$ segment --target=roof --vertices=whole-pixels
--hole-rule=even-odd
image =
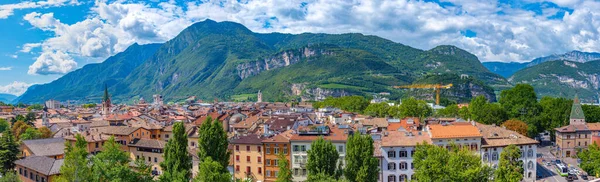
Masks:
[[[574,97],[572,108],[571,107],[570,119],[585,119],[585,117],[581,106],[580,101],[577,95],[575,95],[575,99]]]
[[[230,142],[232,144],[262,144],[263,139],[260,135],[252,134],[247,134],[249,135],[241,136],[237,136],[233,138]]]
[[[115,135],[129,135],[139,129],[141,128],[139,127],[120,126],[106,126],[104,127],[99,127],[97,128],[99,132],[106,134]]]
[[[344,133],[344,130],[339,128],[334,125],[333,125],[329,127],[329,131],[330,131],[328,135],[299,135],[298,133],[294,133],[290,139],[290,141],[313,141],[319,138],[319,137],[323,137],[326,140],[335,141],[340,142],[340,141],[344,142],[348,139],[348,134]]]
[[[43,174],[48,176],[53,175],[59,174],[60,172],[60,168],[62,165],[64,160],[63,159],[59,159],[57,160],[52,158],[41,156],[31,156],[15,161],[15,164],[18,165],[22,166]]]
[[[369,126],[386,127],[388,127],[388,122],[386,118],[377,118],[368,117],[361,121],[362,125]]]
[[[166,143],[166,142],[162,140],[148,139],[138,139],[136,138],[129,143],[128,146],[133,147],[138,147],[151,148],[155,148],[162,149],[165,147]]]
[[[288,130],[284,132],[268,138],[263,139],[262,143],[289,143],[290,138],[292,135],[293,130]]]
[[[588,126],[590,124],[575,124],[573,125],[569,125],[558,128],[555,128],[556,131],[565,133],[570,132],[585,131],[589,131]]]
[[[440,124],[438,125],[429,125],[429,130],[432,139],[451,138],[456,138],[477,137],[482,137],[482,135],[477,127],[470,124],[458,125],[448,125]]]
[[[416,129],[420,124],[420,122],[419,118],[413,117],[409,118],[405,118],[400,121],[401,122],[394,123],[390,123],[388,127],[388,130],[391,131],[396,131],[401,128],[403,128],[406,130]],[[409,124],[409,121],[414,123],[410,124]]]
[[[27,140],[23,141],[23,145],[27,147],[33,154],[33,155],[40,156],[55,156],[64,154],[65,142],[66,141],[62,138],[49,138],[45,139]]]
[[[476,126],[480,130],[483,137],[482,140],[482,147],[500,147],[507,146],[512,144],[517,145],[521,145],[536,144],[539,142],[535,140],[522,135],[517,132],[493,125],[488,125],[477,123]]]
[[[596,131],[600,131],[600,123],[586,123],[587,126],[589,130]]]
[[[429,135],[425,132],[413,131],[387,131],[387,136],[384,134],[381,140],[381,146],[388,147],[411,146],[415,146],[420,143],[426,142],[427,143],[431,143],[431,139]]]

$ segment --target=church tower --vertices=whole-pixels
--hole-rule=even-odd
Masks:
[[[570,117],[570,125],[577,125],[586,124],[585,119],[585,117],[581,106],[580,101],[577,95],[575,95],[575,96],[571,110]]]
[[[262,102],[262,94],[260,90],[259,90],[257,94],[257,102],[260,103]]]
[[[107,115],[110,113],[111,105],[111,103],[110,96],[109,96],[106,84],[105,83],[104,97],[103,95],[102,102],[102,115],[106,116]]]
[[[50,125],[48,119],[48,108],[46,104],[44,104],[42,116],[42,125],[48,128],[50,128]]]

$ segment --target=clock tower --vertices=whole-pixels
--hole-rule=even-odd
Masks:
[[[577,95],[575,95],[575,96],[571,110],[570,117],[570,125],[579,125],[586,124],[585,119],[585,117],[581,106],[580,101]]]

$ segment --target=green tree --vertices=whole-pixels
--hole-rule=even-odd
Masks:
[[[6,130],[10,130],[10,123],[5,119],[0,119],[0,133],[6,131]]]
[[[164,149],[163,157],[164,161],[160,163],[163,173],[159,178],[159,181],[166,182],[181,182],[188,181],[191,175],[192,161],[188,154],[187,147],[188,143],[187,136],[183,122],[176,122],[173,126],[173,136],[167,143]]]
[[[290,170],[290,166],[288,160],[282,152],[281,151],[278,155],[278,165],[279,169],[278,171],[277,178],[276,182],[292,182],[293,178],[292,177],[292,171]]]
[[[25,117],[23,121],[29,125],[33,126],[35,121],[36,121],[36,114],[32,112],[28,112]]]
[[[502,182],[518,182],[522,180],[523,176],[523,164],[521,160],[518,159],[521,157],[521,152],[516,145],[509,145],[503,149],[500,158],[499,162],[498,167],[495,172],[495,180]]]
[[[37,139],[41,138],[42,135],[43,134],[36,129],[31,127],[28,127],[23,134],[22,133],[19,137],[21,141],[26,140],[30,140]]]
[[[200,163],[198,175],[194,181],[199,182],[227,182],[231,181],[231,176],[229,172],[223,170],[222,164],[220,162],[212,160],[210,157],[205,158],[207,159],[202,160],[202,163]]]
[[[154,180],[154,178],[152,174],[152,169],[150,165],[146,163],[143,156],[139,158],[138,158],[134,161],[135,167],[134,167],[138,181],[147,182],[155,181]]]
[[[339,158],[339,154],[336,149],[334,145],[330,141],[324,140],[321,136],[317,140],[313,141],[311,145],[311,149],[307,151],[308,160],[306,165],[308,172],[308,176],[317,174],[322,173],[329,176],[333,176],[335,175],[337,163]]]
[[[0,182],[21,182],[21,181],[19,177],[16,173],[17,172],[12,171],[11,172],[7,172],[3,174],[4,175],[0,178]]]
[[[457,105],[450,105],[442,109],[440,109],[436,111],[435,115],[441,117],[458,117],[459,115],[459,109]]]
[[[484,124],[494,124],[499,125],[503,123],[507,119],[507,115],[504,109],[500,104],[494,103],[489,103],[485,97],[480,95],[472,100],[468,107],[470,116],[469,118],[475,121],[480,122]]]
[[[28,111],[32,111],[36,110],[38,111],[43,109],[43,105],[39,104],[34,104],[29,106],[25,109]]]
[[[18,154],[20,153],[19,149],[19,145],[16,141],[10,130],[6,130],[0,137],[0,173],[5,173],[14,169],[15,167],[14,160],[15,162],[18,158]]]
[[[41,138],[51,138],[53,135],[52,131],[48,128],[44,126],[39,128],[38,129],[38,130],[41,134]]]
[[[12,126],[11,131],[17,140],[19,140],[21,135],[21,134],[25,133],[28,128],[31,128],[31,126],[26,124],[25,122],[21,121],[16,121]]]
[[[458,148],[455,144],[450,150],[430,144],[424,143],[422,144],[418,144],[413,158],[415,169],[413,179],[417,179],[420,181],[431,181],[435,182],[448,181],[464,181],[471,182],[488,181],[492,175],[492,169],[487,165],[482,163],[480,157],[466,148]]]
[[[582,150],[582,151],[577,153],[578,158],[581,159],[580,167],[590,175],[595,176],[599,176],[600,174],[600,148],[597,143],[593,143],[592,145],[589,145],[587,149]]]
[[[345,182],[346,180],[341,179],[337,179],[334,177],[324,173],[316,173],[318,174],[310,175],[308,176],[306,182]]]
[[[564,126],[569,124],[569,118],[573,101],[568,99],[562,98],[555,98],[546,96],[541,99],[539,103],[542,111],[541,112],[536,120],[537,129],[541,131],[535,132],[538,133],[542,131],[552,131],[556,128]],[[553,139],[555,132],[550,132]],[[584,114],[586,109],[581,108],[584,110]],[[588,116],[586,113],[586,117]]]
[[[128,153],[124,151],[120,150],[120,144],[116,143],[115,139],[111,136],[103,145],[103,151],[92,158],[92,164],[91,168],[93,176],[94,181],[133,181],[137,180],[135,173],[129,166],[130,159]]]
[[[374,103],[370,104],[365,108],[364,113],[364,114],[375,117],[384,117],[388,116],[389,106],[387,103],[381,102],[383,103]]]
[[[377,181],[378,177],[378,160],[374,157],[374,153],[373,140],[370,135],[365,135],[355,134],[348,138],[347,144],[346,157],[345,155],[346,166],[344,170],[344,175],[347,180],[353,182],[373,182]]]
[[[332,97],[329,97],[322,101],[313,103],[313,107],[319,109],[317,108],[328,107],[335,107],[346,111],[358,113],[362,113],[367,106],[368,108],[369,102],[370,101],[361,96],[343,96],[345,97],[340,97],[336,98]]]
[[[226,171],[229,164],[230,155],[230,151],[228,149],[228,145],[227,134],[223,127],[222,123],[215,119],[214,120],[210,117],[207,117],[200,127],[199,131],[198,150],[198,155],[201,160],[207,159],[209,157],[213,160],[221,164],[222,170]]]
[[[90,160],[86,157],[88,156],[87,147],[87,143],[84,138],[84,137],[79,134],[75,135],[76,141],[74,147],[69,141],[65,142],[65,158],[63,164],[60,169],[61,175],[57,177],[57,181],[64,182],[79,181],[84,182],[89,181],[93,181],[91,167],[89,166]]]
[[[425,117],[430,116],[433,111],[433,110],[425,101],[414,99],[416,98],[411,97],[411,98],[403,100],[401,105],[399,107],[400,112],[400,116],[398,117]]]
[[[527,84],[517,84],[516,86],[510,89],[504,90],[501,92],[499,102],[504,108],[510,118],[517,118],[524,121],[528,122],[533,117],[540,113],[540,108],[537,101],[537,97],[533,87]]]
[[[600,107],[595,105],[582,105],[582,109],[585,116],[586,122],[600,122]]]

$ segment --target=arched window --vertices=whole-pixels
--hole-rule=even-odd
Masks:
[[[534,155],[533,151],[534,150],[530,149],[529,148],[527,156],[530,158],[532,158]]]
[[[400,177],[399,181],[402,182],[408,181],[407,176],[406,174],[401,174]]]
[[[528,169],[532,170],[534,165],[533,166],[533,162],[531,161],[529,161],[528,164]]]
[[[403,162],[399,163],[399,169],[402,170],[407,170],[408,168],[408,164],[406,162]],[[401,177],[400,179],[402,179]]]
[[[492,161],[497,161],[498,159],[498,153],[497,152],[493,152],[492,157]]]
[[[471,146],[471,150],[476,151],[478,150],[478,145],[476,143],[472,143]]]
[[[532,178],[532,172],[528,172],[528,178]]]
[[[483,158],[484,162],[488,162],[489,160],[489,154],[488,153],[484,153],[483,156]]]
[[[388,170],[395,170],[396,168],[396,167],[395,163],[391,162],[389,163],[388,164]]]
[[[388,182],[396,182],[396,176],[394,175],[389,175],[388,178]]]

